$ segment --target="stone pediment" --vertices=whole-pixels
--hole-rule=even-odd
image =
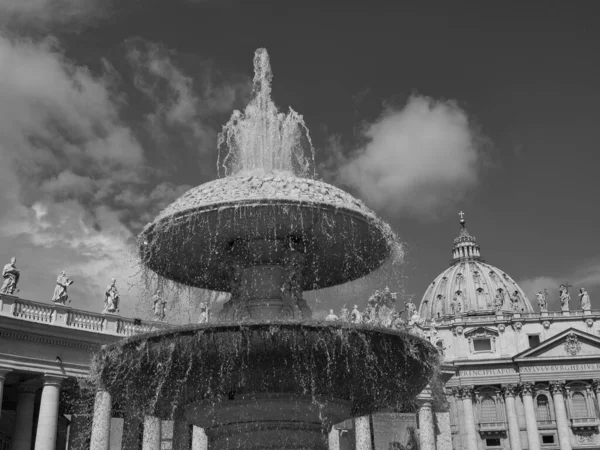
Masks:
[[[465,337],[488,337],[486,336],[493,337],[497,337],[499,334],[497,330],[493,328],[482,326],[476,327],[471,329],[464,332]]]
[[[514,360],[522,360],[541,359],[548,358],[552,359],[556,358],[591,357],[600,358],[600,338],[582,331],[571,328],[543,342],[539,345],[533,348],[528,349],[514,356]]]

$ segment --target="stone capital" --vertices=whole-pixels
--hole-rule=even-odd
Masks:
[[[550,384],[550,390],[553,396],[558,394],[563,395],[564,393],[565,383],[561,381],[551,381]]]
[[[474,393],[474,389],[475,389],[473,385],[470,385],[466,386],[461,386],[460,388],[462,392],[462,398],[465,399],[469,399],[473,397]]]
[[[502,387],[502,392],[505,398],[506,397],[514,397],[518,395],[519,391],[519,386],[516,384],[511,384],[503,384]]]
[[[0,367],[0,382],[4,381],[7,374],[13,371],[11,370],[13,369],[2,367]]]
[[[43,386],[53,386],[59,388],[60,388],[63,382],[67,377],[51,374],[45,374],[42,378]]]
[[[598,393],[600,393],[600,379],[594,379],[592,382],[592,388]]]
[[[523,396],[531,396],[534,394],[535,390],[534,384],[530,382],[523,382],[525,383],[521,383],[521,392]]]
[[[458,399],[462,399],[462,391],[460,387],[452,387],[451,390],[451,395],[452,395]]]

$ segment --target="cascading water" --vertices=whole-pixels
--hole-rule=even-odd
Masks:
[[[103,349],[94,359],[93,378],[124,411],[126,421],[143,422],[146,415],[204,427],[211,449],[326,449],[328,432],[333,424],[353,416],[373,413],[383,408],[403,409],[425,386],[435,370],[438,351],[423,339],[403,332],[340,322],[319,323],[311,320],[312,313],[302,296],[303,291],[337,285],[365,276],[377,268],[392,254],[397,240],[391,229],[360,201],[331,185],[309,178],[313,158],[304,157],[303,138],[313,149],[302,117],[292,111],[287,115],[279,113],[270,97],[272,75],[266,50],[260,49],[255,54],[254,96],[244,113],[235,112],[218,139],[224,158],[218,163],[227,176],[193,188],[160,213],[139,235],[139,250],[142,263],[157,276],[183,285],[232,293],[216,323],[182,327],[134,337]]]
[[[243,113],[236,110],[219,135],[218,142],[219,155],[224,155],[218,162],[218,172],[227,175],[257,173],[284,172],[289,175],[293,174],[304,177],[314,177],[314,151],[308,130],[301,115],[290,108],[289,114],[280,113],[271,98],[271,84],[273,76],[267,51],[263,47],[255,52],[254,63],[253,96]],[[305,157],[304,140],[310,149],[310,158]]]

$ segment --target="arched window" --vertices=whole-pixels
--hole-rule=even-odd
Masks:
[[[497,422],[497,413],[495,401],[491,397],[487,396],[482,398],[481,403],[481,422],[486,423],[493,422]]]
[[[546,395],[541,394],[537,396],[537,402],[536,417],[538,421],[546,421],[551,420],[550,410],[548,398]]]
[[[575,392],[572,396],[572,408],[573,418],[583,418],[588,417],[588,412],[587,408],[586,399],[583,393],[579,392]]]

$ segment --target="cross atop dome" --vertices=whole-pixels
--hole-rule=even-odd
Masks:
[[[466,220],[464,219],[465,213],[461,210],[458,214],[460,217],[460,222],[461,228],[458,237],[454,239],[453,258],[453,263],[463,260],[470,259],[480,259],[480,250],[478,245],[474,236],[471,235],[466,228]]]

